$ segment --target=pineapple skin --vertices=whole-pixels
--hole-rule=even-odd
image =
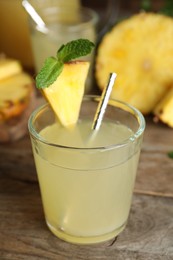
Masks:
[[[43,94],[51,106],[58,118],[62,125],[66,127],[71,127],[75,125],[78,119],[81,104],[84,93],[85,87],[85,83],[87,76],[89,68],[90,63],[86,61],[73,61],[64,64],[63,70],[54,83],[48,87],[42,90]]]
[[[104,36],[98,48],[98,53],[96,59],[96,79],[99,87],[102,91],[107,81],[110,71],[118,73],[115,85],[113,89],[111,97],[117,99],[127,102],[139,109],[144,114],[150,114],[159,101],[166,93],[169,89],[173,81],[173,19],[160,14],[150,13],[140,13],[125,20],[114,26],[113,29]]]

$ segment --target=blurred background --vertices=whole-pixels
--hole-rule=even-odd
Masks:
[[[0,44],[0,53],[12,58],[19,59],[22,63],[25,68],[30,69],[34,67],[34,63],[32,49],[31,44],[30,33],[28,25],[28,17],[25,11],[22,6],[22,0],[0,0],[0,33],[1,37]],[[98,12],[100,17],[100,21],[98,27],[99,32],[103,34],[109,25],[109,23],[116,19],[119,8],[119,1],[113,0],[100,0],[102,1],[96,0],[82,0],[81,5],[92,8]],[[35,6],[39,5],[39,6],[44,4],[45,0],[31,0],[30,2]],[[67,2],[71,2],[73,1],[61,0],[55,0],[51,2],[63,2],[67,4]]]
[[[0,44],[0,54],[3,55],[4,54],[8,57],[19,59],[24,67],[25,68],[30,70],[34,69],[34,64],[33,53],[31,45],[30,33],[28,25],[28,17],[25,11],[22,6],[22,0],[0,0],[0,33],[1,37]],[[99,22],[97,26],[97,40],[99,41],[106,32],[120,17],[129,15],[131,13],[139,11],[141,7],[141,2],[146,5],[150,1],[145,0],[141,1],[137,0],[81,0],[80,3],[82,5],[91,8],[97,12],[99,16]],[[164,1],[156,0],[152,0],[152,6],[153,10],[158,10],[162,6]],[[31,3],[36,6],[37,4],[42,5],[47,0],[30,0]],[[72,3],[72,0],[51,0],[63,3]]]

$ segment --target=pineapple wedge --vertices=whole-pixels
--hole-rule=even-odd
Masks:
[[[171,127],[173,127],[173,87],[172,87],[161,100],[154,109],[153,113],[155,114],[156,118],[156,119],[160,119],[161,121],[165,123]]]
[[[4,59],[0,59],[0,80],[2,80],[6,78],[8,78],[12,76],[21,72],[22,72],[22,67],[19,61],[11,59],[6,59],[2,58]]]
[[[0,123],[17,116],[21,115],[21,114],[25,109],[28,105],[30,99],[31,93],[33,90],[33,82],[32,78],[26,73],[22,72],[15,75],[0,81]]]
[[[46,88],[42,90],[44,95],[50,104],[63,126],[68,127],[75,125],[77,121],[84,92],[86,78],[88,73],[89,67],[89,62],[83,61],[72,61],[65,64],[62,72],[53,84]]]
[[[147,114],[151,112],[159,101],[169,89],[173,81],[173,19],[160,14],[152,13],[140,13],[125,20],[114,26],[114,28],[104,36],[98,48],[98,53],[96,59],[96,79],[99,87],[102,91],[106,83],[110,71],[117,73],[116,87],[113,88],[111,97],[117,99],[127,102],[139,109],[142,113]]]

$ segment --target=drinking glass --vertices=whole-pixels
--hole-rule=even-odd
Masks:
[[[125,227],[127,222],[130,209],[134,185],[145,125],[145,120],[140,112],[128,104],[114,100],[110,100],[105,113],[103,124],[99,130],[86,137],[85,132],[86,127],[81,128],[73,138],[68,137],[72,130],[60,127],[61,131],[57,130],[55,134],[60,141],[46,138],[43,133],[50,130],[54,124],[60,125],[56,117],[49,104],[46,104],[36,110],[31,116],[29,120],[29,128],[35,161],[47,226],[56,236],[63,240],[79,244],[89,244],[101,242],[109,240],[117,236]],[[82,126],[86,121],[92,124],[95,112],[100,98],[96,96],[87,96],[83,99],[78,124]],[[99,143],[95,143],[95,139],[98,135]],[[66,130],[66,137],[62,136]],[[127,129],[130,134],[126,135]],[[109,139],[107,133],[107,132],[109,132]]]

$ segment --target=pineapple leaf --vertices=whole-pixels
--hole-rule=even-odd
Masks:
[[[171,152],[168,152],[168,157],[172,159],[173,159],[173,151],[169,151]]]
[[[141,0],[141,6],[142,10],[147,11],[151,11],[151,0]]]
[[[173,17],[173,1],[171,0],[165,0],[165,3],[163,7],[160,11],[160,13],[165,15]]]

